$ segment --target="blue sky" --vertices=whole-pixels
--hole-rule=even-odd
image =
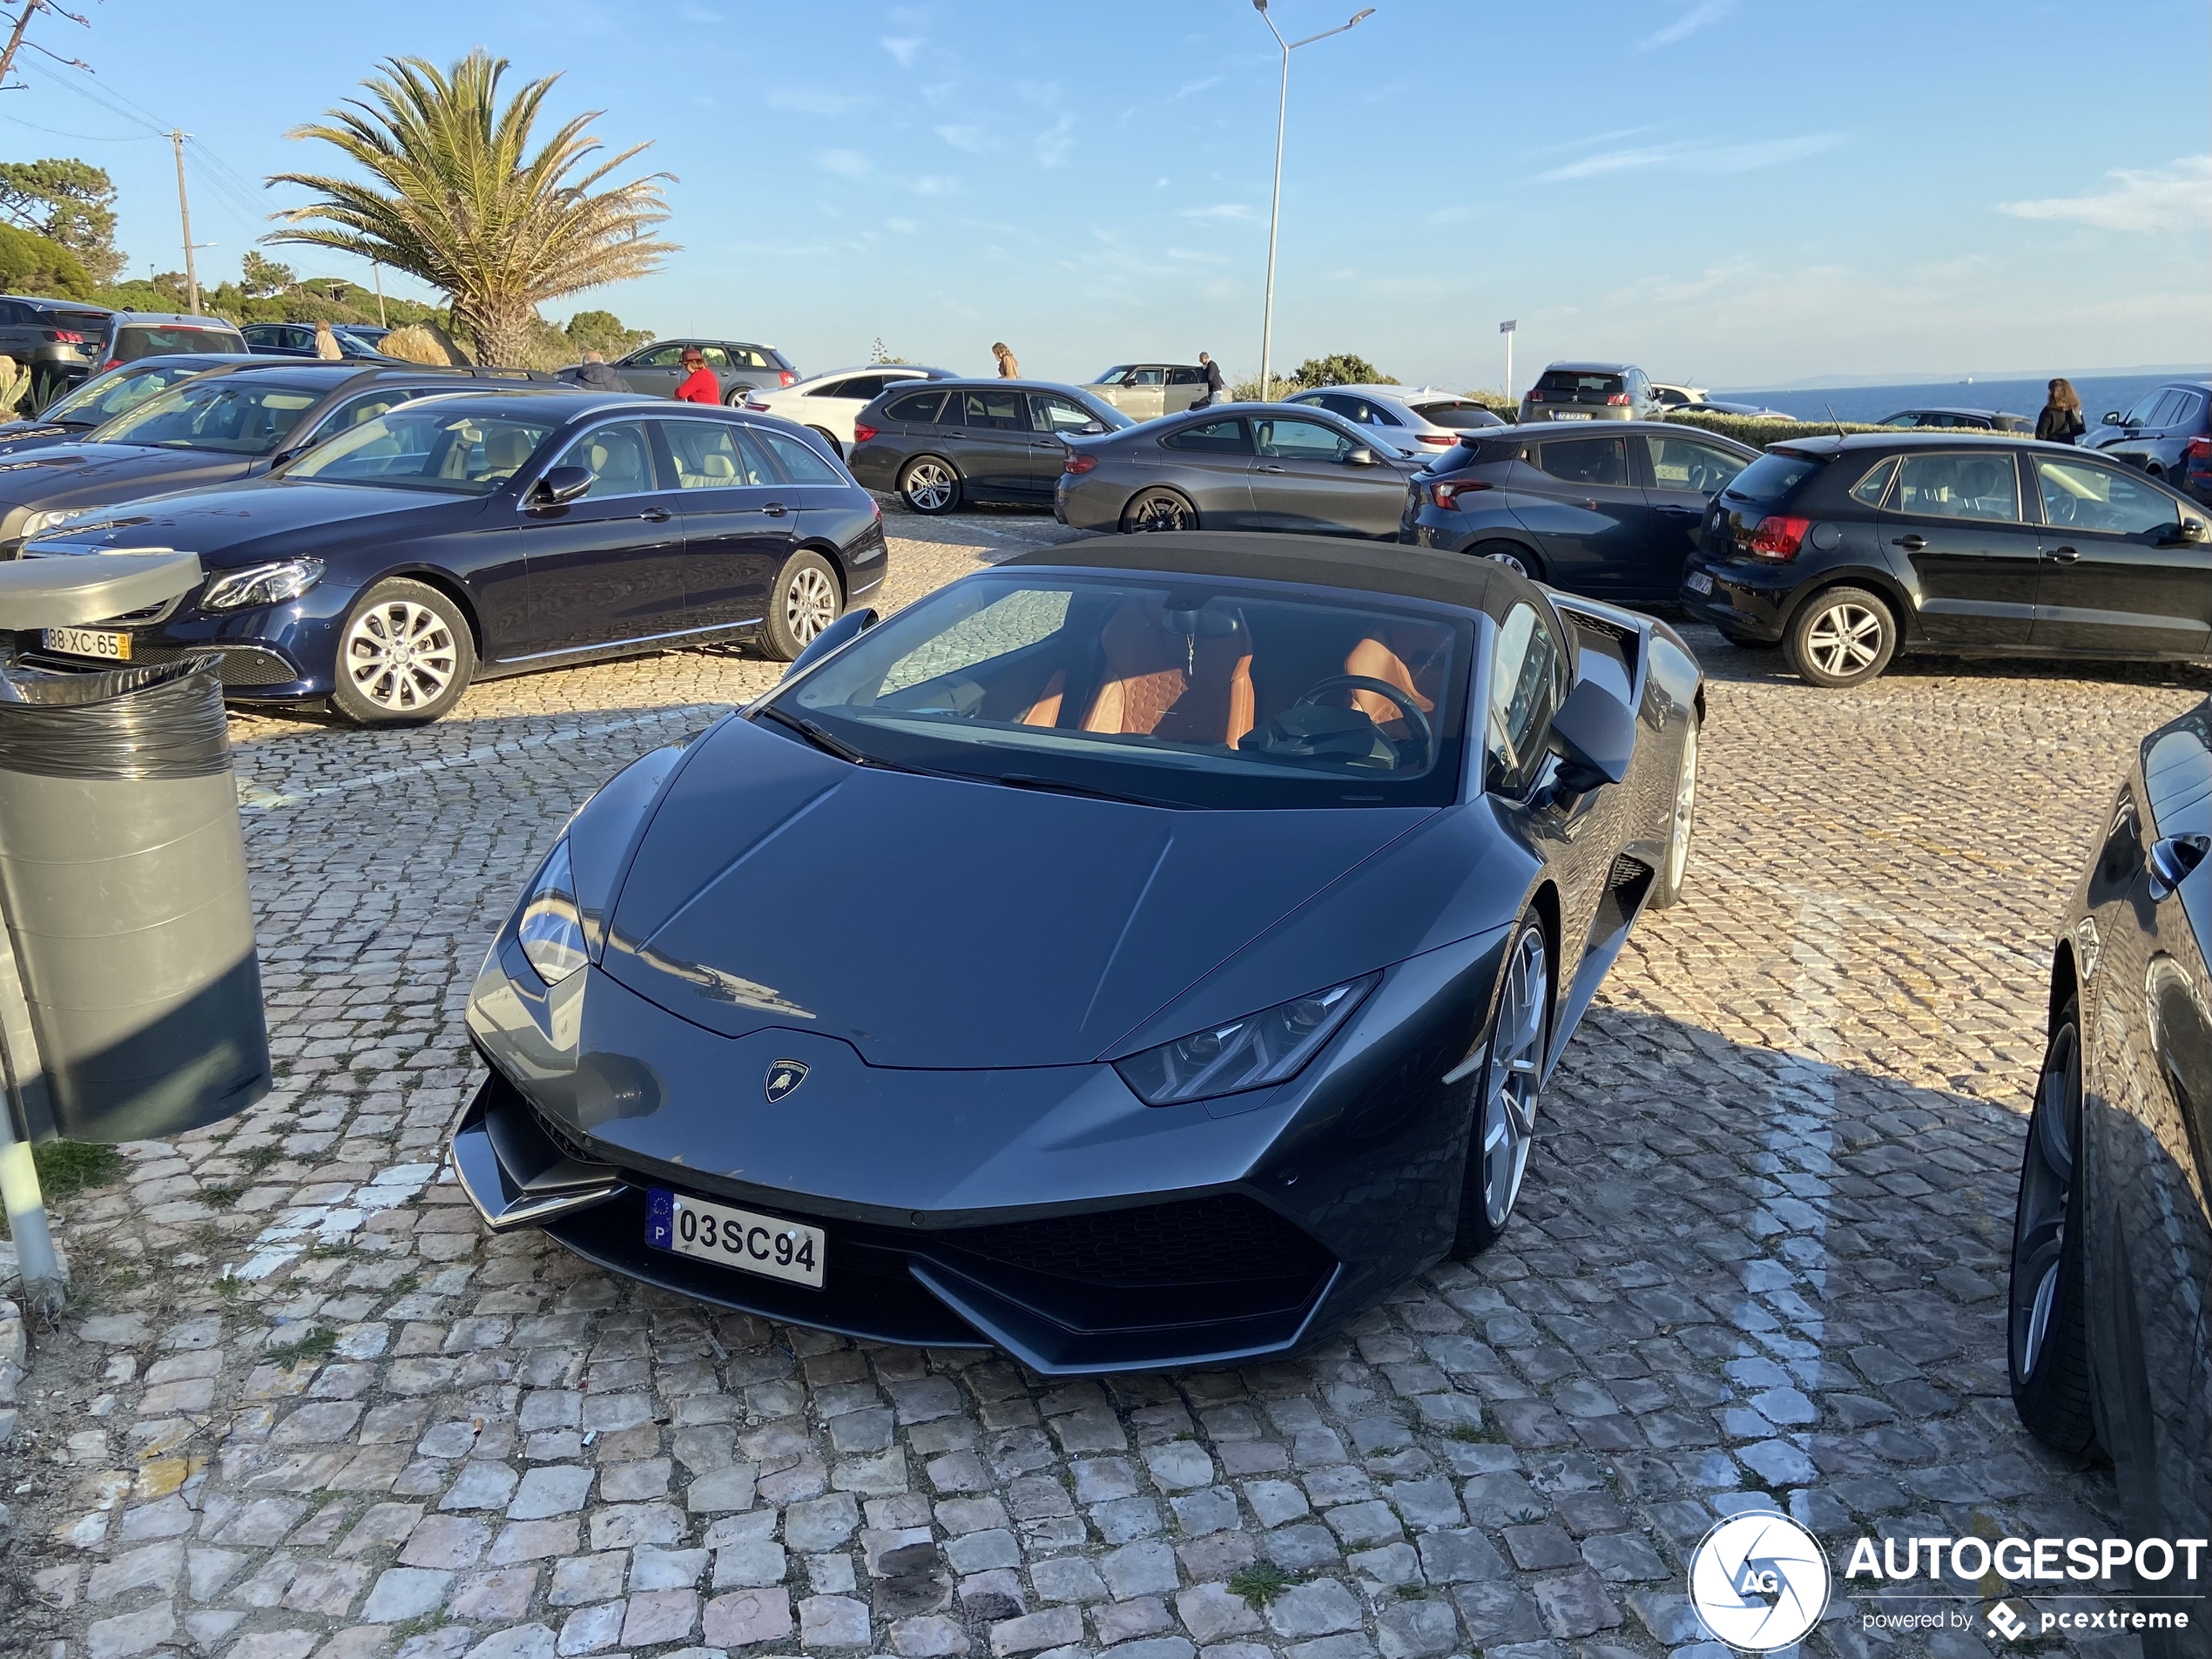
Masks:
[[[1550,357],[1627,357],[1664,379],[1757,388],[1824,374],[2051,372],[2212,361],[2212,11],[2197,0],[2133,0],[2124,8],[1891,3],[1815,7],[1737,0],[1509,5],[1461,0],[1384,0],[1372,17],[1293,57],[1274,359],[1355,350],[1405,380],[1495,387],[1503,374],[1497,320],[1517,318],[1517,381]],[[678,254],[660,276],[577,298],[653,329],[770,341],[811,370],[863,361],[878,335],[899,355],[978,371],[1004,338],[1032,374],[1078,380],[1114,361],[1211,351],[1237,375],[1258,370],[1278,57],[1249,0],[968,0],[923,6],[507,0],[464,6],[389,0],[371,10],[249,3],[206,9],[105,0],[84,30],[45,17],[35,38],[95,66],[92,81],[40,60],[0,105],[0,141],[15,158],[77,153],[113,172],[133,270],[180,264],[172,152],[145,123],[188,130],[203,277],[233,273],[269,208],[296,197],[260,189],[266,173],[327,163],[283,132],[341,100],[386,52],[450,59],[479,43],[513,60],[515,79],[564,71],[555,110],[604,109],[596,130],[613,148],[652,140],[640,167],[667,169]],[[1344,0],[1273,0],[1291,38],[1343,22]],[[303,274],[338,265],[295,252]]]

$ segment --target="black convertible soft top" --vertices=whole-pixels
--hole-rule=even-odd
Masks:
[[[1095,538],[1036,550],[1005,561],[996,568],[1045,567],[1205,576],[1315,585],[1414,598],[1475,610],[1501,611],[1516,597],[1541,603],[1542,590],[1525,577],[1489,559],[1406,550],[1371,542],[1280,534],[1191,531]]]

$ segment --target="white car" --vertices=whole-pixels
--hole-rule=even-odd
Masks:
[[[1663,383],[1656,381],[1650,383],[1650,389],[1665,408],[1670,410],[1708,401],[1709,395],[1708,389],[1683,383]]]
[[[853,424],[856,415],[894,381],[908,380],[941,380],[957,378],[948,370],[919,366],[877,364],[822,374],[775,391],[756,390],[749,395],[743,407],[754,413],[769,413],[813,429],[829,442],[841,459],[853,443]]]
[[[1291,403],[1317,405],[1359,425],[1375,428],[1397,448],[1411,453],[1438,453],[1456,444],[1467,429],[1506,424],[1500,417],[1471,399],[1440,388],[1345,384],[1300,393],[1286,401]]]

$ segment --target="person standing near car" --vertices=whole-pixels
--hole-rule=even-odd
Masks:
[[[314,326],[314,348],[316,356],[320,361],[332,361],[343,360],[343,351],[327,320],[318,320]]]
[[[2039,440],[2074,445],[2086,429],[2080,401],[2067,379],[2057,378],[2048,381],[2047,405],[2039,415],[2034,435]]]
[[[590,388],[610,391],[619,391],[627,389],[619,374],[605,361],[603,353],[596,349],[586,350],[583,363],[577,374],[577,384]]]
[[[1221,368],[1207,352],[1202,350],[1198,354],[1198,361],[1204,371],[1206,393],[1192,408],[1210,408],[1218,402],[1226,401],[1226,381]]]
[[[1020,371],[1018,362],[1009,347],[1003,341],[994,343],[991,348],[993,354],[997,361],[999,377],[1010,380],[1019,378]]]
[[[703,353],[697,347],[687,347],[682,353],[681,362],[687,374],[673,393],[675,400],[718,406],[722,401],[718,381],[713,372],[706,367]]]

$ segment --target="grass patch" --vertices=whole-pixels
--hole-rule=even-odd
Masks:
[[[420,1280],[417,1274],[410,1272],[401,1275],[388,1288],[387,1294],[395,1298],[412,1293],[420,1287]]]
[[[1456,1425],[1446,1431],[1447,1437],[1464,1443],[1504,1443],[1505,1437],[1501,1430],[1487,1417],[1479,1426]]]
[[[237,1184],[219,1184],[203,1187],[199,1195],[200,1202],[217,1211],[227,1211],[233,1207],[244,1195],[244,1189]]]
[[[57,1140],[37,1144],[33,1149],[34,1163],[44,1197],[50,1202],[71,1198],[84,1191],[113,1184],[125,1173],[125,1159],[114,1146]]]
[[[301,1362],[316,1363],[327,1357],[336,1347],[338,1338],[333,1331],[319,1329],[306,1334],[293,1341],[272,1346],[266,1351],[265,1359],[287,1371],[294,1370]]]
[[[305,1258],[310,1260],[345,1259],[353,1257],[356,1252],[355,1246],[349,1242],[337,1242],[318,1241],[305,1252]]]
[[[249,1173],[258,1173],[280,1160],[284,1155],[279,1146],[266,1143],[249,1148],[238,1155],[238,1160]]]
[[[1260,1561],[1235,1573],[1227,1581],[1227,1588],[1256,1607],[1264,1606],[1295,1583],[1295,1578],[1272,1561]]]
[[[226,1302],[234,1302],[245,1293],[246,1281],[233,1274],[224,1274],[215,1279],[213,1285],[216,1293]]]

